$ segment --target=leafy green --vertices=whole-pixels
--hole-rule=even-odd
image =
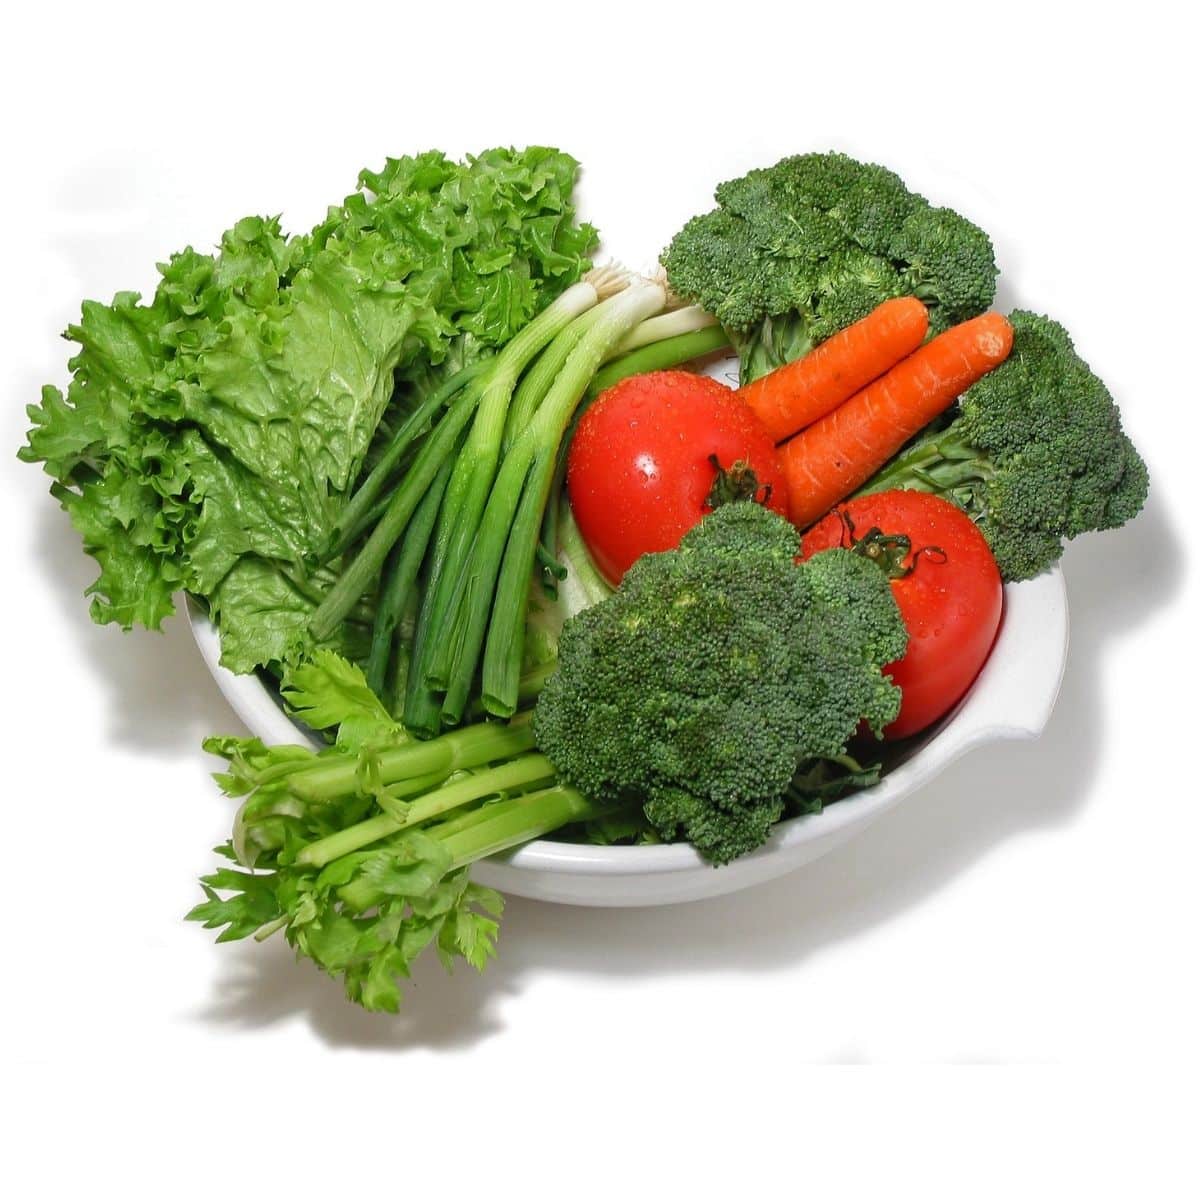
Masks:
[[[363,672],[355,665],[326,650],[317,650],[310,661],[299,664],[289,672],[281,689],[284,698],[293,714],[311,728],[318,730],[336,729],[337,746],[353,751],[382,738],[393,741],[406,739],[404,731],[395,721],[369,686]]]
[[[338,742],[320,751],[289,745],[269,747],[257,739],[209,738],[205,747],[226,760],[226,769],[215,776],[225,794],[240,801],[230,841],[216,850],[227,862],[201,879],[204,898],[186,917],[219,932],[218,941],[266,937],[279,930],[299,954],[342,982],[349,998],[371,1010],[395,1011],[400,1003],[400,981],[408,977],[414,960],[431,945],[449,970],[459,958],[481,971],[493,955],[502,901],[498,894],[469,880],[470,862],[565,826],[610,819],[619,824],[620,814],[553,783],[552,768],[542,756],[529,753],[528,722],[472,724],[431,742],[411,743],[367,688],[362,670],[332,654],[321,652],[286,675],[282,691],[295,711],[322,728],[338,727]],[[441,759],[442,769],[429,774],[430,759]]]
[[[535,147],[520,151],[495,149],[457,164],[438,152],[386,161],[307,235],[286,237],[277,218],[247,217],[233,225],[211,256],[188,248],[160,266],[161,281],[148,303],[132,292],[118,293],[109,306],[88,300],[66,336],[78,345],[67,393],[49,386],[29,413],[32,426],[21,459],[43,462],[58,498],[101,568],[91,590],[94,620],[159,627],[180,587],[207,598],[223,633],[223,660],[235,670],[294,661],[313,648],[306,628],[321,586],[302,586],[307,560],[326,539],[376,437],[398,384],[402,407],[439,377],[501,344],[585,270],[595,230],[575,222],[570,198],[578,164],[561,152]],[[368,630],[339,628],[325,643],[352,658],[363,657]]]
[[[825,806],[854,792],[872,787],[879,782],[883,772],[883,763],[877,755],[867,762],[847,754],[808,760],[795,775],[786,792],[786,811],[790,816],[810,815],[822,812]]]
[[[343,982],[347,997],[371,1011],[397,1012],[401,999],[399,980],[410,977],[412,962],[431,944],[449,971],[457,957],[481,971],[493,956],[503,898],[496,891],[471,882],[467,868],[451,870],[450,854],[438,840],[416,831],[370,852],[346,856],[322,870],[281,870],[259,873],[224,867],[200,879],[206,899],[189,911],[186,918],[220,931],[217,942],[236,940],[280,925],[296,952]],[[367,912],[347,898],[357,885],[370,900]],[[218,847],[218,853],[229,853],[229,847]]]

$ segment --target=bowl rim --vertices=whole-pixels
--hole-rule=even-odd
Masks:
[[[955,708],[879,783],[812,814],[780,820],[766,843],[740,862],[793,849],[805,842],[831,837],[848,828],[871,821],[928,780],[964,752],[986,741],[1035,738],[1043,731],[1057,697],[1065,667],[1068,638],[1066,587],[1060,565],[1034,579],[1005,586],[1001,626],[984,668]],[[535,872],[600,875],[666,874],[712,868],[690,844],[682,842],[645,846],[607,846],[537,839],[496,858],[508,867]],[[312,734],[286,714],[276,697],[257,675],[236,675],[220,664],[219,636],[203,606],[187,594],[186,613],[198,649],[224,696],[252,734],[269,742],[319,746]]]

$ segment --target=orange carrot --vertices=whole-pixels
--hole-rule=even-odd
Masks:
[[[1001,314],[989,313],[946,330],[907,357],[881,377],[855,394],[839,407],[784,444],[779,451],[789,485],[789,517],[798,528],[805,529],[872,477],[909,439],[947,408],[964,390],[1006,359],[1012,344],[1012,328]]]
[[[928,310],[914,296],[886,300],[864,318],[829,338],[802,358],[781,367],[745,386],[739,393],[778,442],[817,421],[922,345],[928,326]]]

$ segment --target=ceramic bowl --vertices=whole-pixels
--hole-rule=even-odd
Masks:
[[[760,850],[714,870],[687,844],[634,847],[593,846],[540,839],[504,855],[479,862],[472,869],[474,878],[505,893],[554,902],[593,906],[643,906],[689,901],[735,891],[782,875],[812,861],[854,836],[926,783],[962,754],[987,742],[1037,737],[1045,727],[1059,690],[1067,652],[1068,624],[1065,583],[1057,568],[1033,580],[1005,588],[1004,616],[995,646],[981,674],[957,708],[928,734],[903,748],[902,755],[877,786],[832,805],[821,813],[782,821]],[[268,743],[314,744],[305,730],[286,715],[274,690],[256,675],[235,675],[219,665],[219,636],[201,608],[189,601],[188,611],[195,640],[220,689],[248,729]]]

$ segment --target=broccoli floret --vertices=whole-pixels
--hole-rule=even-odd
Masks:
[[[839,755],[863,720],[877,732],[896,717],[901,695],[880,668],[903,655],[907,636],[885,576],[874,564],[848,551],[832,551],[797,566],[798,534],[787,521],[752,501],[724,504],[688,533],[676,550],[644,556],[633,565],[614,595],[570,619],[559,643],[559,667],[539,697],[533,725],[537,745],[553,762],[560,778],[595,800],[638,797],[649,819],[664,838],[686,837],[715,865],[758,847],[783,811],[790,783],[804,765]]]
[[[851,245],[827,259],[822,265],[817,279],[816,314],[810,325],[816,341],[821,341],[867,315],[885,299],[905,294],[909,290],[900,274],[888,260]]]
[[[892,247],[898,229],[910,214],[928,209],[925,201],[907,189],[898,175],[880,166],[859,163],[843,156],[825,155],[806,156],[832,193],[824,207],[856,245],[873,254],[897,258]],[[829,162],[836,158],[844,164],[839,169]]]
[[[923,206],[915,209],[901,224],[890,245],[890,255],[896,262],[908,264],[902,269],[903,292],[915,295],[930,308],[930,329],[936,333],[986,310],[994,298],[996,271],[993,249],[989,238],[982,230],[951,209]]]
[[[915,294],[929,306],[934,332],[986,310],[995,295],[996,268],[991,243],[983,231],[950,209],[934,208],[888,169],[833,153],[795,156],[720,185],[715,192],[719,208],[685,224],[661,257],[674,291],[711,311],[728,331],[740,356],[743,382],[798,357],[894,295]]]
[[[694,297],[724,325],[733,328],[750,328],[767,314],[766,301],[771,285],[766,265],[757,252],[748,225],[722,209],[703,216],[692,218],[678,236],[695,251],[679,259],[674,266],[671,278],[672,287],[681,294]],[[742,280],[743,286],[737,289],[721,289],[719,279],[736,275]]]
[[[1018,309],[1009,316],[1015,335],[1009,359],[965,392],[950,423],[920,437],[878,474],[859,494],[901,487],[934,492],[959,504],[976,521],[988,539],[1005,580],[1029,579],[1054,564],[1062,554],[1063,542],[1086,532],[1120,527],[1140,511],[1148,491],[1147,467],[1121,427],[1119,411],[1107,387],[1078,355],[1065,328],[1048,317]]]

